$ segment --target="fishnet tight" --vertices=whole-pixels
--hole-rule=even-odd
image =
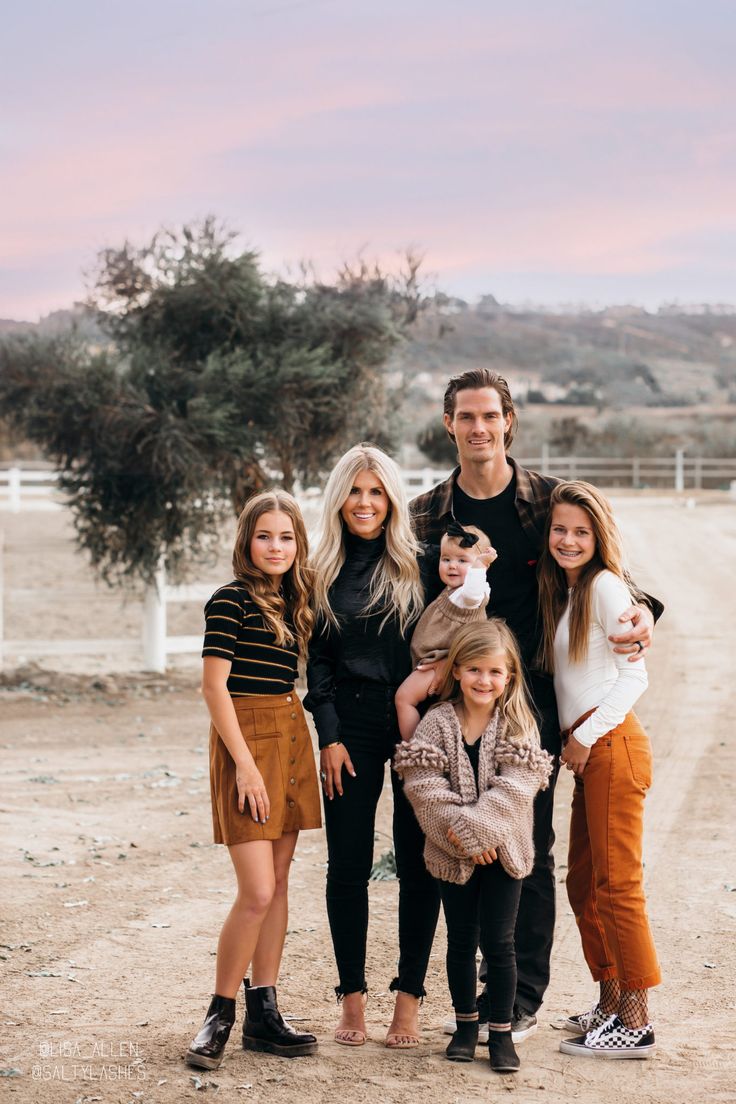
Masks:
[[[618,1009],[618,1015],[625,1027],[630,1028],[637,1028],[645,1026],[648,1022],[648,990],[644,989],[637,990],[621,990]]]
[[[645,1026],[648,1022],[648,990],[644,989],[636,990],[622,990],[616,978],[600,981],[600,997],[599,1001],[602,1012],[608,1016],[617,1013],[623,1024],[628,1028],[636,1028]]]

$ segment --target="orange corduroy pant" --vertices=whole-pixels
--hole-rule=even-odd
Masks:
[[[575,778],[570,829],[567,882],[568,895],[580,932],[584,956],[595,981],[617,978],[623,990],[647,989],[660,983],[661,975],[646,910],[643,882],[642,849],[644,798],[652,780],[652,756],[648,737],[634,713],[629,713],[619,726],[596,741],[582,775]]]

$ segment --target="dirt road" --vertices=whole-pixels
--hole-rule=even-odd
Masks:
[[[388,1053],[382,1046],[392,1001],[386,990],[396,955],[396,882],[374,883],[371,892],[369,1043],[355,1051],[330,1041],[335,1020],[333,964],[323,898],[325,849],[322,833],[303,834],[292,874],[291,918],[281,982],[284,1010],[313,1027],[320,1039],[320,1056],[291,1062],[244,1054],[233,1040],[222,1068],[196,1083],[180,1058],[202,1018],[212,983],[216,934],[233,892],[227,854],[210,844],[205,709],[196,690],[197,667],[186,663],[168,678],[38,676],[0,692],[3,787],[0,821],[3,851],[1,1087],[11,1101],[61,1104],[99,1100],[166,1104],[208,1096],[266,1104],[350,1100],[354,1104],[421,1098],[447,1104],[514,1096],[516,1100],[613,1104],[620,1099],[678,1104],[736,1100],[736,831],[736,749],[732,663],[736,641],[736,505],[711,495],[691,509],[676,501],[628,497],[616,500],[636,577],[668,606],[650,660],[650,689],[639,709],[656,747],[656,775],[647,810],[646,865],[650,912],[666,980],[651,1000],[660,1049],[652,1062],[613,1063],[576,1060],[559,1054],[557,1023],[562,1014],[584,1008],[593,995],[562,886],[550,989],[538,1033],[521,1047],[522,1070],[516,1077],[491,1076],[480,1050],[470,1069],[446,1062],[441,1024],[449,1006],[443,967],[444,931],[438,932],[423,1013],[424,1044],[416,1052]],[[36,522],[21,516],[0,521],[6,530],[6,555],[32,561],[36,576],[47,571]],[[559,879],[563,880],[570,777],[564,775],[557,794]],[[388,791],[382,806],[377,854],[388,846]],[[48,546],[64,541],[47,517]],[[27,588],[25,602],[53,603],[48,589],[36,600]],[[64,628],[64,614],[55,609],[53,620]]]

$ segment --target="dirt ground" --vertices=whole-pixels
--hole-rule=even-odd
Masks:
[[[564,773],[557,791],[559,911],[551,982],[537,1034],[521,1045],[522,1072],[500,1078],[490,1073],[481,1048],[472,1067],[446,1062],[441,1024],[450,1007],[443,970],[444,930],[438,930],[422,1015],[423,1043],[415,1052],[390,1053],[382,1045],[393,1002],[386,990],[396,959],[396,881],[371,884],[369,1042],[359,1050],[333,1043],[335,978],[324,903],[325,847],[321,831],[302,835],[291,879],[291,920],[280,984],[282,1009],[318,1033],[319,1056],[291,1061],[243,1053],[234,1034],[221,1069],[197,1079],[181,1058],[200,1023],[211,991],[216,937],[233,891],[227,853],[210,843],[205,709],[197,688],[197,662],[182,658],[168,677],[128,675],[103,656],[66,663],[67,672],[6,671],[0,691],[3,780],[0,821],[3,855],[1,1088],[9,1101],[72,1104],[92,1101],[163,1104],[214,1096],[263,1104],[349,1100],[353,1104],[420,1099],[447,1104],[512,1097],[521,1102],[691,1102],[736,1100],[736,831],[736,751],[733,665],[736,617],[736,502],[705,494],[690,506],[673,498],[625,496],[615,500],[637,579],[668,606],[649,663],[651,686],[639,709],[653,739],[657,768],[647,811],[646,868],[650,913],[666,979],[651,1001],[659,1048],[652,1062],[608,1063],[572,1059],[558,1053],[560,1016],[584,1009],[594,997],[563,888],[570,778]],[[111,636],[137,632],[135,603],[124,608],[90,581],[83,563],[71,550],[66,514],[0,515],[5,537],[6,637]],[[198,608],[184,606],[175,616],[174,632],[197,632],[202,622]],[[389,787],[381,806],[376,855],[388,847]],[[222,564],[212,578],[228,575]]]

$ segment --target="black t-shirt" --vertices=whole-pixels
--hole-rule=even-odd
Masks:
[[[482,736],[472,744],[468,744],[463,738],[463,745],[473,770],[477,788],[479,777],[479,756]]]
[[[538,590],[536,572],[538,552],[523,529],[515,506],[516,476],[498,496],[486,499],[475,499],[464,493],[456,483],[453,496],[453,512],[458,522],[465,525],[475,525],[487,534],[499,556],[488,569],[487,576],[491,591],[487,614],[504,619],[517,637],[525,667],[531,666],[540,641],[538,618]]]

